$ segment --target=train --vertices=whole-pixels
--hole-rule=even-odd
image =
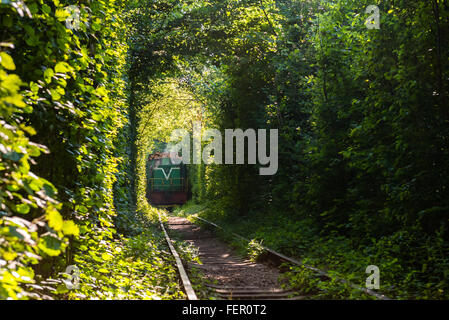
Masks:
[[[169,153],[159,152],[154,152],[148,156],[147,165],[147,197],[148,201],[152,206],[161,207],[172,207],[185,204],[188,200],[190,196],[190,191],[187,170],[187,166],[184,164],[173,164]]]

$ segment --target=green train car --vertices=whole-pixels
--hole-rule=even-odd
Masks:
[[[187,202],[189,193],[187,174],[187,167],[183,164],[176,165],[172,163],[168,153],[155,153],[148,156],[147,167],[147,197],[150,204],[156,206],[170,207],[169,206],[181,205]]]

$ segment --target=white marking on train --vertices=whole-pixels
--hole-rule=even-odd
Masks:
[[[180,168],[170,168],[170,170],[168,174],[168,176],[166,173],[164,169],[162,168],[154,168],[154,170],[158,170],[162,171],[166,180],[168,181],[170,177],[173,170],[180,170]]]

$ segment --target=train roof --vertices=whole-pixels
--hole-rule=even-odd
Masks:
[[[149,161],[154,160],[169,158],[170,158],[170,153],[166,152],[157,152],[150,155],[149,155],[148,159]],[[182,160],[182,157],[180,157],[176,154],[175,153],[175,158],[179,160]]]

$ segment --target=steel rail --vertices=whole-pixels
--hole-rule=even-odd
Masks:
[[[160,215],[158,212],[158,216],[161,228],[165,236],[166,241],[174,258],[175,258],[176,264],[185,290],[188,300],[198,300],[198,299],[191,284],[190,280],[183,265],[180,257],[173,245],[171,240],[165,228]]]

